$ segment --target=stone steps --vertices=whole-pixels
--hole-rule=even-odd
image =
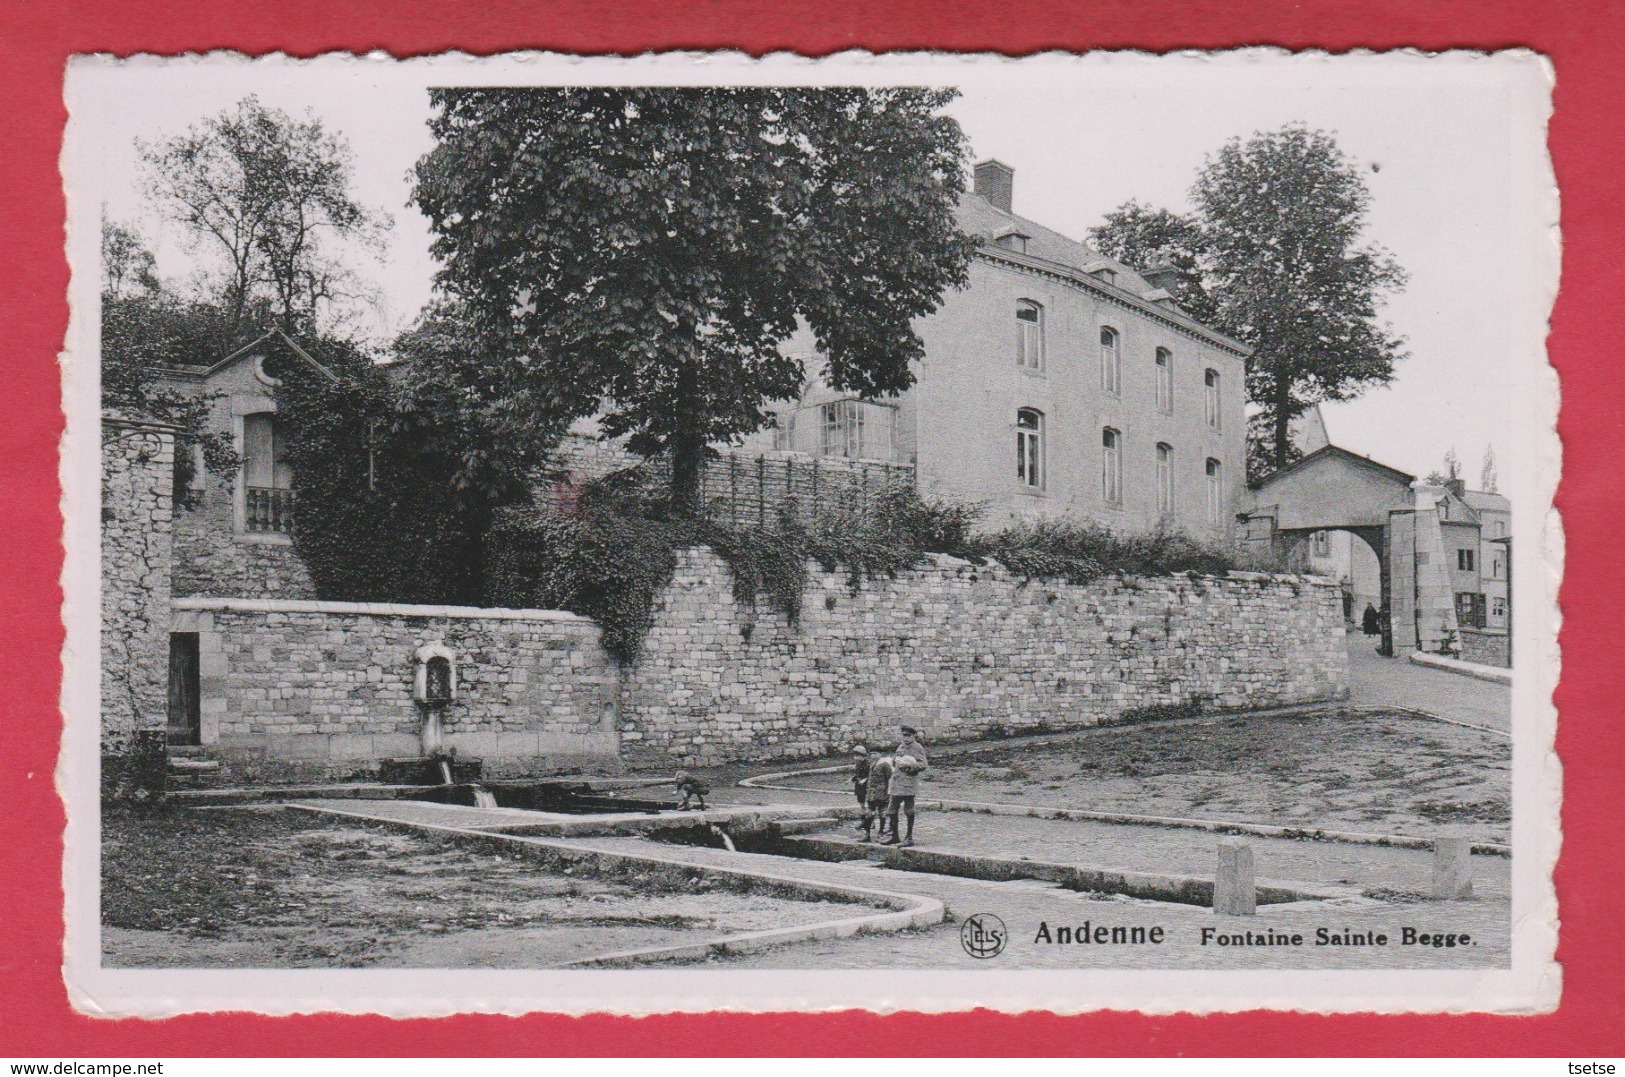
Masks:
[[[187,751],[183,748],[172,750],[167,765],[167,784],[172,787],[199,789],[215,785],[222,770],[220,762],[202,756],[201,749],[191,749],[198,754],[178,755],[177,751]]]

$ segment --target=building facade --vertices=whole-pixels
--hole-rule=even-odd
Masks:
[[[267,370],[267,362],[300,362],[328,374],[317,360],[280,332],[269,333],[212,366],[170,369],[161,378],[167,386],[207,400],[211,427],[227,434],[242,464],[231,473],[214,473],[206,467],[200,450],[192,450],[189,489],[178,492],[174,526],[174,593],[179,596],[309,599],[316,597],[307,569],[293,548],[294,494],[275,394],[280,381]]]
[[[984,527],[1041,517],[1069,517],[1132,532],[1168,525],[1213,542],[1229,537],[1245,475],[1245,346],[1195,322],[1175,305],[1162,277],[1152,281],[1074,240],[1012,213],[1013,171],[996,160],[977,165],[974,192],[963,196],[958,225],[983,241],[971,263],[969,287],[946,295],[939,310],[915,323],[926,349],[912,388],[896,397],[871,401],[836,392],[814,377],[799,400],[775,411],[776,428],[748,440],[746,448],[912,464],[922,493],[984,505]],[[788,346],[815,372],[820,366],[809,335],[798,335]]]

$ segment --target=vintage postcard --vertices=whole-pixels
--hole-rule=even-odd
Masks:
[[[66,76],[72,323],[65,359],[67,945],[65,975],[76,1006],[95,1013],[784,1010],[1543,1011],[1555,1007],[1559,770],[1553,750],[1561,532],[1551,501],[1561,466],[1545,325],[1558,285],[1558,197],[1544,143],[1553,74],[1533,52],[1328,55],[1255,50],[1220,54],[740,56],[76,57]]]

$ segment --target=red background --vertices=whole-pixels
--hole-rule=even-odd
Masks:
[[[1298,3],[1289,0],[973,3],[843,0],[661,4],[652,0],[482,1],[453,6],[433,0],[177,0],[142,3],[4,0],[0,30],[6,103],[1,148],[0,362],[5,368],[0,454],[9,475],[0,498],[0,627],[7,689],[0,738],[0,1056],[67,1056],[555,1054],[1350,1054],[1625,1055],[1625,934],[1620,913],[1625,725],[1618,715],[1620,582],[1614,545],[1625,512],[1618,306],[1625,269],[1617,239],[1625,233],[1620,56],[1625,7],[1616,0],[1380,0]],[[82,51],[171,53],[228,46],[248,53],[388,50],[402,56],[457,48],[480,54],[522,48],[631,53],[654,49],[732,47],[755,53],[786,49],[817,55],[849,48],[987,50],[1218,48],[1268,44],[1297,49],[1530,47],[1551,57],[1558,73],[1550,140],[1562,193],[1563,281],[1548,344],[1563,385],[1564,479],[1557,498],[1567,536],[1558,747],[1564,763],[1564,848],[1557,872],[1565,985],[1560,1009],[1540,1017],[1253,1014],[1194,1017],[999,1015],[664,1016],[644,1019],[474,1016],[413,1021],[331,1016],[274,1019],[235,1013],[152,1021],[87,1019],[69,1008],[61,976],[61,806],[51,782],[59,745],[60,545],[56,444],[62,425],[56,362],[67,320],[62,197],[57,163],[65,119],[60,86],[67,55]]]

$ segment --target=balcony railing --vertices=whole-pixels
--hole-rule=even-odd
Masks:
[[[294,497],[292,489],[246,487],[245,512],[245,531],[252,533],[291,534],[293,529],[293,515]]]

